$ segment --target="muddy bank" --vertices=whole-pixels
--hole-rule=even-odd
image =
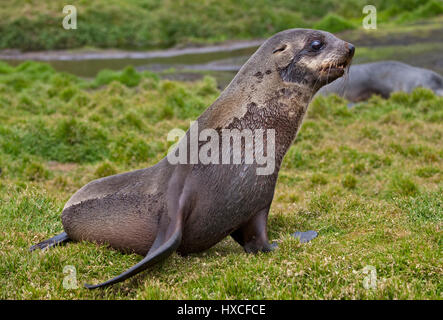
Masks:
[[[434,43],[443,42],[443,23],[439,24],[433,24],[429,27],[425,24],[411,25],[402,30],[390,31],[382,29],[378,30],[360,30],[346,31],[341,33],[340,36],[344,39],[353,43],[357,46],[373,47],[403,45],[414,45],[418,43]]]
[[[72,51],[72,50],[22,52],[18,50],[0,50],[0,60],[27,60],[44,61],[97,60],[130,59],[145,59],[166,58],[187,55],[196,55],[235,51],[260,46],[264,40],[252,40],[250,41],[242,41],[228,42],[218,45],[199,47],[193,47],[177,49],[172,49],[148,51],[135,51],[113,50],[95,50],[91,51],[85,50]]]
[[[134,66],[138,71],[147,70],[158,72],[163,78],[187,81],[192,81],[200,78],[207,74],[215,77],[221,89],[228,83],[243,64],[264,40],[244,41],[228,42],[218,45],[150,51],[90,50],[31,52],[22,53],[15,50],[6,50],[0,51],[0,59],[15,66],[25,60],[45,61],[59,71],[64,71],[88,78],[93,77],[102,69],[120,70],[130,65]],[[382,29],[370,31],[357,30],[340,33],[338,36],[355,44],[357,48],[354,63],[361,63],[384,60],[396,60],[420,67],[431,69],[443,75],[443,23],[430,25],[420,24],[395,30]]]
[[[17,65],[26,60],[44,61],[48,63],[57,70],[72,73],[79,76],[89,78],[94,77],[99,71],[104,69],[119,70],[131,65],[140,70],[152,70],[156,72],[173,68],[181,69],[187,66],[202,65],[216,61],[239,57],[247,57],[251,55],[262,42],[262,40],[255,41],[231,42],[216,46],[194,48],[176,49],[172,49],[161,51],[146,51],[142,52],[109,50],[103,50],[90,52],[86,51],[59,51],[19,53],[11,51],[2,51],[0,54],[0,59],[8,62],[13,65]],[[230,68],[230,70],[236,70],[237,64],[234,68]]]

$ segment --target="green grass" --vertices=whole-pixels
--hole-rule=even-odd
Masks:
[[[226,239],[208,251],[184,257],[174,254],[163,263],[124,282],[103,290],[89,291],[81,287],[84,282],[95,283],[109,279],[135,264],[141,257],[128,255],[91,243],[73,243],[44,252],[28,252],[29,246],[63,231],[59,215],[65,203],[76,190],[93,179],[153,165],[166,155],[169,145],[166,141],[167,132],[176,127],[185,128],[219,95],[212,77],[193,83],[163,81],[148,73],[141,74],[136,83],[126,81],[123,75],[132,73],[131,69],[87,81],[56,72],[44,64],[27,62],[15,68],[0,64],[0,299],[277,299],[442,299],[443,143],[443,100],[425,89],[418,89],[411,94],[397,93],[388,100],[375,97],[348,110],[347,102],[337,97],[318,98],[312,103],[299,136],[284,160],[269,218],[269,236],[279,243],[279,250],[269,254],[247,255],[232,239]],[[68,264],[76,267],[79,289],[63,289],[64,269]],[[307,245],[288,236],[295,230],[319,230],[319,237]],[[363,270],[369,264],[377,269],[377,288],[368,290],[363,287]]]
[[[93,1],[77,0],[68,3],[77,6],[78,16],[78,29],[66,31],[62,27],[63,14],[62,9],[67,3],[63,0],[40,1],[36,0],[12,0],[3,2],[0,11],[0,48],[16,48],[26,50],[66,49],[82,47],[116,48],[129,48],[134,49],[168,47],[179,45],[220,42],[229,39],[265,38],[281,30],[297,27],[316,27],[333,32],[360,27],[363,19],[362,8],[367,4],[367,0],[317,0],[313,1],[293,0],[180,0],[97,0]],[[378,21],[382,24],[405,24],[443,14],[443,6],[439,0],[375,0],[370,3],[377,7]]]
[[[346,30],[355,29],[356,27],[355,25],[345,19],[333,14],[328,14],[321,20],[313,26],[313,28],[322,30],[326,30],[333,33],[342,31]]]

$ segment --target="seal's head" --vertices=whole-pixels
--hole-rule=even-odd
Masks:
[[[268,55],[275,64],[280,74],[283,81],[301,83],[313,87],[316,91],[322,86],[333,81],[345,73],[345,69],[349,66],[355,51],[355,47],[351,44],[342,40],[327,32],[317,30],[301,29],[291,29],[279,33],[272,37],[263,45],[262,50],[268,51]]]
[[[230,84],[222,93],[219,98],[203,116],[202,121],[211,127],[225,127],[231,124],[235,118],[241,119],[248,113],[254,113],[250,106],[257,106],[257,110],[267,110],[274,113],[274,119],[277,113],[285,116],[295,115],[297,119],[301,118],[314,94],[323,86],[344,75],[351,62],[355,49],[353,45],[344,41],[325,31],[306,29],[290,29],[278,33],[266,40],[242,67]],[[270,117],[266,116],[264,122],[271,122]]]
[[[242,71],[242,77],[263,74],[266,79],[266,74],[263,73],[266,69],[267,73],[280,74],[280,81],[297,83],[315,91],[324,85],[333,81],[344,74],[352,59],[355,49],[353,45],[338,38],[332,34],[324,31],[307,29],[290,29],[278,33],[264,42],[254,55],[245,65]]]

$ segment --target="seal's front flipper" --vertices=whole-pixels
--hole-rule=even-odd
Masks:
[[[53,247],[57,245],[71,241],[71,240],[65,232],[62,233],[44,241],[30,247],[29,251],[33,251],[37,249],[39,249],[44,250],[44,249]]]
[[[244,249],[247,253],[268,252],[273,251],[278,245],[274,243],[270,244],[268,239],[267,230],[267,219],[269,210],[269,206],[259,212],[255,215],[248,221],[238,229],[234,231],[231,235],[235,241],[239,243]]]
[[[310,230],[309,231],[303,232],[296,232],[292,234],[292,236],[299,239],[301,243],[305,243],[310,241],[318,236],[318,234],[316,231]]]

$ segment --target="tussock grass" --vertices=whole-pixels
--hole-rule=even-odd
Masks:
[[[229,39],[265,38],[281,30],[298,27],[316,27],[333,32],[360,27],[362,20],[362,8],[369,3],[364,0],[330,0],[314,1],[292,0],[184,0],[180,1],[172,0],[97,0],[93,1],[81,0],[71,1],[70,4],[75,5],[78,12],[78,29],[66,31],[61,26],[64,16],[62,9],[67,3],[62,0],[39,1],[35,0],[3,1],[0,11],[0,48],[16,48],[27,50],[65,49],[83,47],[116,48],[155,48],[181,45],[219,42]],[[439,0],[375,0],[370,3],[376,6],[379,23],[405,24],[415,21],[443,14],[443,6]]]
[[[125,255],[105,247],[90,243],[74,243],[44,252],[28,252],[29,246],[63,231],[59,214],[72,193],[91,180],[108,175],[153,165],[165,155],[169,146],[166,140],[168,131],[176,127],[185,128],[219,95],[212,77],[193,83],[161,81],[152,74],[141,74],[137,85],[126,81],[120,72],[109,83],[98,78],[89,82],[56,72],[44,64],[26,63],[14,68],[0,64],[0,298],[7,299],[244,299],[442,299],[443,148],[442,99],[423,89],[417,89],[411,94],[397,93],[387,100],[375,97],[348,110],[346,101],[337,97],[320,97],[312,103],[299,136],[284,160],[269,218],[269,237],[279,243],[279,249],[269,254],[248,255],[229,238],[205,252],[184,257],[174,254],[163,263],[125,282],[103,290],[91,291],[81,288],[82,283],[108,280],[139,261],[137,255]],[[68,265],[76,266],[79,289],[63,289],[63,268]],[[364,289],[362,269],[369,264],[377,269],[377,285],[375,289]],[[307,245],[288,236],[295,230],[319,230],[319,237]]]

